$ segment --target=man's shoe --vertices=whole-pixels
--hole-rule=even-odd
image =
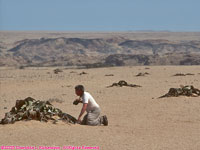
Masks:
[[[104,116],[103,117],[103,122],[104,126],[108,126],[108,120],[106,115]]]

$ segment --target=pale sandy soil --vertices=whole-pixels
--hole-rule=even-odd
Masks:
[[[54,31],[56,32],[50,31],[0,31],[0,36],[1,42],[8,43],[6,44],[11,44],[11,43],[26,39],[38,39],[43,37],[44,38],[56,38],[60,37],[71,38],[105,38],[122,37],[134,40],[154,39],[162,39],[172,41],[181,41],[200,40],[200,32],[152,32],[145,31],[137,32],[63,32],[65,31],[60,32]]]
[[[26,68],[21,70],[9,68],[0,68],[0,118],[4,117],[5,112],[10,111],[11,107],[14,106],[17,99],[23,99],[30,96],[36,99],[47,100],[50,98],[57,98],[65,102],[59,103],[54,102],[53,105],[59,108],[63,111],[76,117],[80,114],[81,105],[75,106],[71,104],[76,97],[74,90],[74,86],[78,84],[85,85],[86,90],[90,92],[99,104],[102,110],[102,115],[107,114],[110,126],[99,126],[95,127],[76,125],[68,125],[63,123],[59,123],[55,125],[50,123],[42,123],[38,121],[22,121],[9,125],[0,125],[0,145],[15,146],[67,146],[71,145],[76,146],[98,146],[104,150],[119,150],[121,149],[128,150],[200,150],[200,97],[184,97],[156,99],[160,96],[168,92],[169,88],[174,87],[178,87],[181,85],[193,85],[200,90],[200,66],[154,66],[147,70],[145,66],[139,67],[118,67],[112,68],[86,69],[65,69],[62,73],[56,74],[52,73],[54,68]],[[120,80],[125,80],[130,83],[143,86],[139,88],[123,87],[119,87],[105,88],[114,82],[118,82]],[[172,77],[177,73],[194,73],[194,76]],[[134,77],[140,72],[147,72],[151,74],[144,77]],[[78,75],[83,71],[89,73],[85,75]],[[104,76],[107,74],[114,74],[114,76]],[[70,73],[72,71],[77,73]]]

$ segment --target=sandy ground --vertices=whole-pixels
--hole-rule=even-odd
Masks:
[[[185,41],[196,40],[200,40],[200,32],[152,32],[145,31],[137,32],[67,32],[61,31],[63,32],[41,31],[0,31],[0,36],[1,42],[4,42],[8,44],[22,40],[27,39],[38,39],[43,37],[46,38],[56,38],[60,37],[71,38],[105,38],[122,37],[134,40],[154,39],[161,39],[173,41],[181,41],[179,40]]]
[[[56,74],[52,73],[54,68],[28,68],[22,69],[0,68],[0,118],[14,106],[17,99],[23,99],[30,96],[36,99],[45,100],[52,98],[57,98],[64,101],[61,103],[54,102],[53,105],[59,108],[63,111],[76,117],[80,114],[81,105],[76,106],[72,105],[73,100],[77,97],[74,92],[74,86],[78,84],[83,84],[88,92],[90,92],[99,104],[102,110],[102,115],[106,114],[108,116],[109,126],[96,126],[96,127],[76,125],[70,125],[62,123],[55,124],[47,123],[42,123],[38,121],[22,121],[9,125],[0,125],[0,146],[80,146],[98,146],[102,149],[107,150],[119,149],[130,150],[196,150],[200,149],[200,97],[184,97],[156,99],[160,96],[168,92],[169,88],[174,87],[178,87],[181,85],[193,85],[200,90],[200,66],[151,66],[147,68],[144,66],[138,67],[120,67],[92,69],[64,69],[62,73]],[[138,88],[124,87],[117,87],[105,88],[114,82],[118,82],[120,80],[124,80],[130,83],[143,86]],[[194,73],[195,75],[191,76],[173,77],[177,73]],[[147,72],[151,74],[144,77],[135,77],[140,72]],[[83,71],[89,73],[82,75],[78,75]],[[107,74],[112,74],[115,76],[104,76]]]

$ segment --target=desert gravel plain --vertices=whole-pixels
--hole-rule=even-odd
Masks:
[[[52,71],[56,68],[50,67],[33,68],[29,67],[21,69],[2,67],[0,69],[0,118],[3,118],[5,113],[9,111],[15,104],[16,100],[31,97],[41,100],[58,99],[51,104],[77,118],[80,112],[81,104],[77,106],[72,104],[73,100],[77,98],[74,91],[74,86],[82,83],[85,87],[93,96],[102,109],[102,115],[106,114],[109,122],[109,126],[83,126],[78,124],[72,125],[66,124],[62,122],[55,124],[36,121],[20,121],[13,124],[5,125],[0,125],[0,146],[80,146],[98,146],[103,150],[162,150],[196,150],[200,149],[200,97],[175,97],[158,99],[158,97],[166,94],[171,87],[177,88],[181,85],[192,85],[200,90],[200,66],[127,66],[125,67],[97,68],[95,69],[69,69],[62,67],[59,68],[64,71],[56,74]],[[121,80],[124,80],[131,84],[141,85],[143,87],[114,87],[106,88],[110,85]],[[191,73],[195,75],[183,76],[172,76],[177,73]],[[150,75],[135,77],[140,72],[142,73],[146,72]],[[86,73],[81,75],[82,71]],[[111,74],[113,76],[106,76]]]

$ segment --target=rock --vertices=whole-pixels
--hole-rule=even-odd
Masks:
[[[190,73],[185,74],[181,73],[178,73],[172,76],[184,76],[191,75],[195,75]]]
[[[60,72],[64,72],[62,70],[57,68],[57,69],[54,70],[54,73],[57,74]]]
[[[146,72],[144,73],[138,73],[136,76],[136,77],[141,76],[149,75],[150,74]]]
[[[104,76],[115,76],[112,74],[107,74]]]
[[[132,87],[142,87],[140,85],[130,84],[129,84],[125,81],[124,80],[120,80],[118,83],[114,83],[110,86],[106,86],[108,87],[106,88],[116,86],[121,87],[125,86]]]
[[[188,73],[185,75],[194,75],[196,74]]]
[[[83,73],[82,71],[79,75],[87,74],[87,73],[83,71]]]
[[[179,73],[176,74],[172,76],[185,76],[185,74]]]

